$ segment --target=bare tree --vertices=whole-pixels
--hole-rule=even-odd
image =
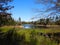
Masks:
[[[52,12],[47,15],[51,16],[49,15],[55,15],[60,14],[60,0],[35,0],[37,4],[41,4],[45,5],[46,9],[45,7],[45,10],[40,11],[44,13],[50,12]]]

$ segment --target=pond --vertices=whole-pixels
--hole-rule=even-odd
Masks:
[[[38,25],[28,24],[24,24],[22,25],[24,29],[25,27],[26,29],[31,28],[48,28],[44,25]]]
[[[34,25],[32,24],[23,24],[23,26],[22,24],[23,28],[34,28]]]

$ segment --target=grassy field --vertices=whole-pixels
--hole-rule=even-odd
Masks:
[[[52,40],[49,38],[42,35],[41,33],[45,34],[48,33],[55,33],[60,32],[60,28],[59,27],[57,28],[43,28],[37,29],[39,28],[33,29],[28,29],[16,28],[9,26],[10,27],[5,26],[7,27],[1,27],[0,30],[2,30],[2,32],[9,32],[9,30],[17,31],[15,32],[19,35],[16,37],[16,34],[14,38],[17,37],[15,38],[19,40],[19,44],[22,45],[60,45],[56,42],[58,41],[53,40],[55,39]],[[18,42],[17,40],[15,43]],[[20,36],[20,38],[16,38],[19,37]]]
[[[39,28],[29,29],[25,29],[17,27],[17,29],[15,26],[15,30],[19,31],[19,33],[22,29],[23,33],[25,31],[30,31],[35,30],[37,32],[47,33],[51,33],[60,32],[60,27],[57,27],[53,28],[55,27],[51,28]],[[5,27],[0,27],[1,30],[2,28],[2,31],[7,31],[14,28],[13,26],[3,26]]]

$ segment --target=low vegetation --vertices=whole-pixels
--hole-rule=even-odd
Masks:
[[[0,45],[59,45],[60,41],[60,40],[59,36],[60,35],[59,31],[60,33],[59,29],[54,28],[56,29],[51,28],[45,29],[22,29],[18,28],[6,27],[1,27],[0,30]],[[58,36],[57,34],[58,34],[59,34]]]

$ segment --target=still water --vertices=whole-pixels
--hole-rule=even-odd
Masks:
[[[26,29],[31,28],[48,28],[44,25],[36,25],[38,26],[31,24],[24,24],[22,25],[24,29],[25,27]]]
[[[24,29],[25,27],[26,29],[30,28],[34,28],[34,25],[32,24],[24,24],[22,25]]]

